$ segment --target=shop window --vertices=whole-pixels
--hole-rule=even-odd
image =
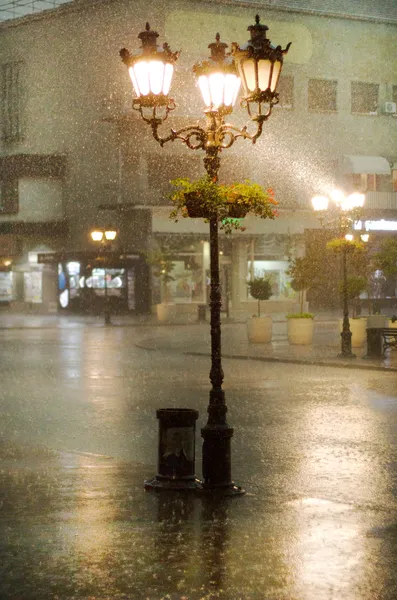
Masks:
[[[308,108],[313,111],[336,112],[337,110],[337,81],[314,79],[310,79],[308,86]]]
[[[1,65],[1,106],[2,128],[2,136],[5,141],[18,141],[22,138],[21,117],[21,108],[22,104],[21,99],[21,62],[12,62]]]
[[[0,214],[14,214],[18,213],[18,180],[4,180],[0,182]]]
[[[279,103],[275,105],[276,107],[287,108],[293,108],[293,101],[294,81],[293,77],[288,75],[282,75],[279,80],[277,90],[279,97]]]
[[[377,84],[360,82],[351,82],[351,111],[352,113],[376,115],[378,108],[379,85]]]

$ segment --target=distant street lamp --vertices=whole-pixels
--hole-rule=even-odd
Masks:
[[[329,209],[329,198],[325,196],[316,196],[312,198],[312,204],[318,218],[322,226],[328,225],[337,229],[340,235],[345,241],[341,248],[342,252],[342,278],[343,316],[343,323],[341,335],[341,349],[340,358],[355,358],[355,354],[352,351],[352,345],[351,340],[352,336],[349,319],[347,265],[347,256],[350,242],[353,249],[354,236],[350,231],[354,222],[358,220],[365,201],[365,194],[353,193],[347,196],[341,190],[333,190],[330,195],[333,203]],[[360,236],[363,242],[367,242],[369,237],[367,233]]]
[[[111,227],[104,229],[94,229],[91,233],[91,237],[93,241],[101,245],[101,249],[104,254],[104,319],[105,325],[111,325],[111,310],[108,293],[107,279],[106,264],[106,252],[110,251],[111,247],[111,243],[116,239],[117,235],[117,231]]]
[[[247,139],[255,143],[261,134],[264,122],[269,118],[274,105],[278,103],[277,86],[282,68],[284,56],[288,51],[290,44],[283,50],[280,46],[274,47],[266,37],[268,27],[260,23],[260,19],[257,14],[254,25],[249,25],[250,39],[242,48],[236,43],[231,44],[231,53],[226,53],[227,44],[220,41],[220,35],[216,34],[215,41],[208,46],[212,55],[206,60],[196,63],[193,67],[205,106],[206,127],[202,127],[199,123],[171,131],[167,137],[160,137],[158,129],[176,106],[174,100],[168,96],[174,68],[180,52],[172,52],[167,42],[160,48],[157,44],[158,33],[151,30],[147,22],[145,31],[138,34],[143,46],[132,55],[125,47],[119,53],[128,70],[136,95],[131,105],[151,127],[153,136],[162,147],[168,141],[181,140],[189,149],[205,151],[204,164],[209,179],[217,183],[220,164],[220,152],[233,145],[237,138]],[[221,324],[220,319],[221,299],[219,269],[218,230],[218,214],[211,213],[209,220],[210,234],[210,262],[211,284],[210,302],[211,322],[211,361],[210,380],[212,385],[208,409],[208,421],[201,433],[203,438],[202,467],[203,475],[202,490],[207,491],[218,491],[230,495],[245,493],[240,487],[234,485],[231,476],[231,441],[233,430],[226,421],[227,408],[222,384],[224,376],[221,361]],[[247,131],[247,127],[238,128],[224,121],[225,116],[231,114],[239,91],[241,82],[245,91],[240,104],[247,109],[248,115],[256,125],[256,131],[252,134]]]

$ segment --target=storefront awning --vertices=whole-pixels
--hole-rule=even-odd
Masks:
[[[389,163],[386,158],[378,156],[348,155],[344,155],[342,161],[342,172],[346,174],[367,174],[390,175],[391,171]]]

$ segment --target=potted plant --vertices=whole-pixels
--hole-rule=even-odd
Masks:
[[[287,325],[288,339],[291,344],[298,344],[307,345],[312,343],[314,330],[314,314],[307,312],[302,312],[296,313],[287,314]]]
[[[268,315],[261,316],[260,311],[260,302],[267,300],[272,296],[271,282],[265,277],[253,277],[248,283],[249,292],[252,297],[258,301],[258,314],[248,319],[247,326],[248,340],[252,343],[267,343],[271,341],[272,335],[272,317]]]
[[[313,285],[315,276],[315,271],[311,262],[307,257],[300,257],[293,260],[287,274],[292,277],[291,287],[299,293],[299,299],[300,309],[299,313],[287,314],[287,325],[288,339],[291,344],[311,344],[313,339],[314,327],[314,315],[308,312],[304,312],[304,302],[305,292]]]
[[[203,218],[208,219],[216,214],[220,229],[229,234],[234,230],[245,230],[239,219],[243,218],[249,211],[258,217],[274,219],[278,212],[273,207],[279,203],[274,199],[273,189],[264,190],[260,185],[247,180],[242,183],[220,184],[206,176],[196,180],[191,180],[187,178],[180,178],[170,182],[177,189],[169,196],[175,207],[169,217],[178,222],[179,217]]]
[[[174,268],[173,255],[168,249],[163,248],[161,249],[152,249],[146,253],[146,258],[148,263],[152,268],[152,274],[160,280],[160,287],[161,303],[156,305],[156,312],[159,321],[167,321],[172,320],[175,316],[175,304],[171,302],[169,283],[175,279],[171,274]]]

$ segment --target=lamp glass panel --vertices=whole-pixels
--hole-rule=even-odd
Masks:
[[[101,241],[103,237],[103,232],[101,231],[92,231],[91,233],[91,237],[93,241]]]
[[[236,77],[236,82],[234,92],[234,96],[232,101],[232,105],[233,107],[235,103],[241,86],[241,81],[240,77]]]
[[[352,208],[360,208],[364,206],[365,199],[365,195],[357,192],[353,193],[348,196],[348,200]]]
[[[245,76],[245,80],[247,88],[247,92],[255,91],[256,87],[256,64],[254,59],[249,59],[242,61],[241,66]]]
[[[209,83],[210,93],[212,105],[216,108],[223,104],[224,100],[224,95],[225,77],[223,73],[213,73],[208,77]]]
[[[136,79],[133,67],[129,67],[128,71],[133,85],[134,90],[137,96],[139,97],[140,95],[139,87]]]
[[[110,241],[112,241],[116,238],[117,234],[118,233],[114,230],[106,230],[105,233],[105,238]]]
[[[268,59],[262,59],[258,61],[258,86],[261,91],[264,91],[270,87],[270,77],[272,62]]]
[[[210,89],[209,86],[208,77],[206,76],[201,75],[198,79],[198,84],[203,98],[204,104],[208,107],[210,107],[211,103]]]
[[[224,104],[227,106],[233,106],[235,102],[241,82],[240,78],[233,74],[228,74],[225,76],[224,87]]]
[[[153,60],[149,62],[149,81],[150,89],[151,93],[157,95],[161,93],[163,89],[164,71],[164,66],[165,66],[163,62]]]
[[[168,63],[166,63],[165,68],[163,86],[163,91],[164,95],[167,95],[170,89],[173,73],[174,68],[172,64]]]
[[[318,211],[327,210],[328,206],[328,198],[324,196],[316,196],[312,198],[312,204],[315,211]]]
[[[149,63],[146,61],[138,61],[133,67],[140,94],[145,95],[149,94],[150,90],[149,69]]]
[[[273,92],[276,90],[279,78],[281,71],[281,66],[282,66],[280,61],[275,61],[273,65],[273,71],[272,71],[270,87],[271,91]]]

